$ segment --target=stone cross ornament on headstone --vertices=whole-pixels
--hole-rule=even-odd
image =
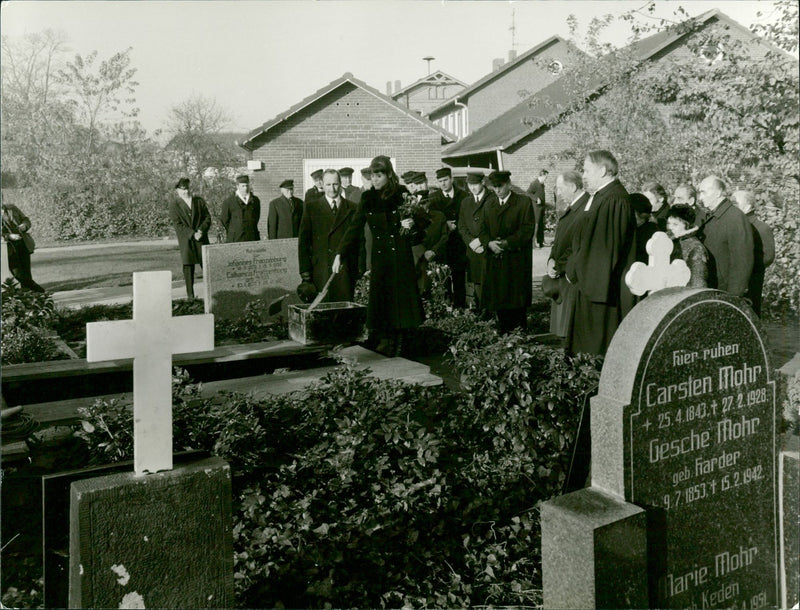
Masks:
[[[647,243],[646,247],[649,257],[648,265],[638,261],[632,265],[625,277],[626,284],[634,295],[639,296],[666,288],[686,286],[691,278],[691,272],[684,260],[678,259],[670,263],[670,257],[674,246],[672,241],[665,232],[656,232]]]
[[[133,320],[97,322],[87,324],[87,362],[133,358],[134,470],[137,475],[172,469],[172,354],[214,350],[214,316],[210,314],[171,317],[171,271],[166,271],[133,273]]]

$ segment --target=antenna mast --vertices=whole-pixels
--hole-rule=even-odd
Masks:
[[[515,32],[516,34],[515,19],[515,10],[516,9],[512,8],[512,20],[511,25],[509,29],[511,32],[511,49],[515,51],[517,50],[516,46]]]

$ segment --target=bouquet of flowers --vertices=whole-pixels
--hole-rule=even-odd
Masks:
[[[404,202],[397,208],[397,213],[401,221],[400,233],[403,235],[408,235],[426,230],[431,222],[430,215],[427,208],[413,195],[405,192],[403,195]],[[402,225],[402,221],[409,219],[413,221],[413,225],[410,229]]]

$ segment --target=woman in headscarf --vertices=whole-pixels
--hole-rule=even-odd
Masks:
[[[378,156],[371,161],[372,188],[363,193],[357,211],[339,245],[339,254],[335,257],[332,268],[333,273],[338,272],[344,254],[358,254],[350,250],[358,249],[366,223],[372,234],[370,283],[367,323],[371,335],[380,339],[377,351],[391,356],[398,355],[401,350],[405,331],[419,326],[424,321],[424,312],[418,288],[412,246],[421,242],[425,233],[425,227],[415,226],[414,218],[403,218],[400,208],[405,202],[406,187],[401,186],[388,156]]]

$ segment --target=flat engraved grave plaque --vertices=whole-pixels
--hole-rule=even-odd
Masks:
[[[716,290],[669,289],[648,297],[631,312],[611,344],[601,378],[599,394],[592,402],[592,411],[616,411],[616,418],[592,423],[593,457],[598,457],[592,484],[611,490],[648,511],[648,565],[651,608],[733,608],[747,610],[777,605],[778,562],[776,486],[777,470],[775,388],[766,346],[758,327],[758,320],[744,301]],[[623,464],[615,464],[608,450],[594,448],[603,437],[620,440]]]

